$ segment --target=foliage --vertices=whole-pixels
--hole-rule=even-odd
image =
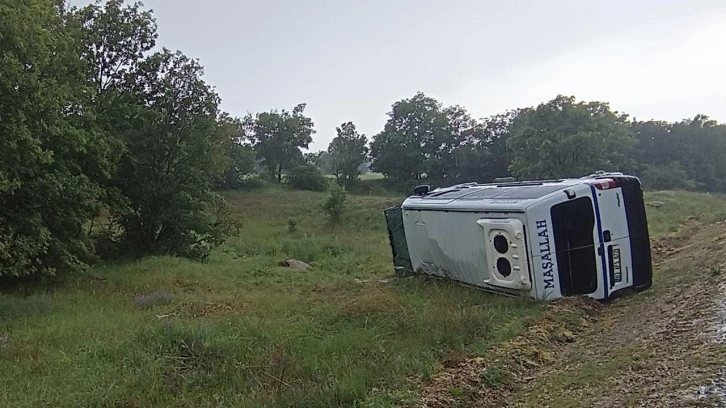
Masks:
[[[666,165],[644,165],[641,174],[641,180],[644,188],[649,189],[672,189],[695,190],[697,186],[696,182],[690,179],[688,175],[679,162],[673,162]]]
[[[141,254],[175,254],[200,259],[206,257],[210,249],[222,242],[226,234],[234,231],[234,225],[224,221],[224,203],[211,189],[213,183],[238,183],[242,173],[248,173],[253,162],[248,150],[238,144],[241,139],[241,123],[218,111],[219,97],[202,79],[203,71],[198,62],[180,53],[165,49],[149,55],[156,42],[156,23],[150,11],[143,10],[140,3],[126,5],[122,0],[108,0],[103,5],[100,1],[76,11],[73,16],[79,27],[80,55],[85,64],[86,80],[92,89],[88,103],[89,110],[96,116],[93,124],[86,124],[102,142],[98,148],[113,151],[106,173],[87,168],[87,173],[105,187],[104,202],[110,215],[112,229],[120,228],[125,246]]]
[[[280,113],[276,110],[246,116],[244,123],[247,136],[252,143],[257,156],[271,175],[275,177],[278,183],[282,181],[283,170],[289,170],[294,166],[302,162],[303,158],[300,148],[307,148],[312,141],[312,136],[315,132],[313,128],[314,124],[312,120],[304,115],[306,104],[298,104],[291,112],[283,109]]]
[[[125,199],[110,184],[110,179],[126,149],[122,136],[124,132],[130,131],[134,123],[130,119],[136,115],[136,99],[133,92],[134,80],[147,53],[157,44],[157,24],[151,12],[143,9],[140,3],[125,4],[122,0],[97,1],[70,14],[71,22],[68,26],[74,30],[77,41],[76,59],[82,66],[85,87],[83,105],[84,113],[81,124],[89,133],[89,151],[94,156],[102,156],[106,160],[96,163],[80,156],[79,160],[85,173],[104,187],[103,204],[108,207],[124,206]]]
[[[297,231],[297,226],[298,222],[297,218],[293,217],[289,217],[287,222],[288,226],[288,231],[289,233],[293,233]]]
[[[322,150],[317,152],[308,152],[304,154],[304,158],[306,162],[313,165],[319,169],[323,174],[328,175],[334,175],[334,169],[331,155],[326,151]]]
[[[227,160],[227,169],[216,186],[222,188],[242,188],[250,186],[250,179],[259,179],[250,175],[254,172],[255,158],[255,154],[250,146],[240,144],[231,140],[227,140],[223,142],[224,154]]]
[[[352,122],[347,122],[336,128],[337,135],[330,143],[327,151],[332,165],[332,172],[339,181],[348,186],[352,185],[357,180],[360,173],[359,166],[365,161],[368,151],[366,136],[358,133],[355,126]]]
[[[466,130],[461,131],[464,135],[462,142],[452,150],[450,157],[451,165],[447,175],[452,181],[461,182],[469,182],[473,181],[482,183],[491,182],[494,178],[509,175],[508,166],[511,160],[510,153],[506,145],[511,125],[519,111],[510,111],[505,113],[485,118],[475,124],[468,122]]]
[[[223,173],[225,161],[223,143],[227,141],[223,132],[219,132],[217,120],[219,97],[201,78],[202,69],[197,62],[181,54],[164,50],[147,58],[141,65],[135,80],[135,89],[138,99],[138,114],[135,119],[134,130],[123,135],[127,150],[113,179],[113,183],[128,200],[129,206],[122,211],[112,209],[112,218],[122,226],[128,246],[144,253],[175,254],[197,258],[205,258],[209,249],[223,240],[224,234],[217,227],[220,222],[216,212],[222,201],[211,190],[213,180]]]
[[[74,44],[66,26],[68,22],[59,2],[10,0],[0,3],[0,127],[0,245],[0,276],[23,276],[37,274],[51,274],[64,270],[84,268],[93,250],[84,225],[96,214],[101,190],[83,171],[81,156],[88,162],[103,165],[105,158],[102,153],[93,149],[91,135],[81,126],[83,86],[81,69],[74,54]]]
[[[644,182],[655,188],[676,188],[695,189],[721,192],[726,191],[726,139],[726,125],[720,124],[703,115],[699,115],[692,119],[673,123],[654,121],[642,122],[634,121],[630,126],[632,134],[638,142],[632,154],[633,159],[640,167],[643,173]]]
[[[217,180],[216,185],[218,188],[229,189],[249,187],[249,183],[250,175],[254,172],[255,164],[255,154],[251,146],[244,144],[244,136],[241,122],[237,119],[230,118],[224,115],[218,121],[218,131],[222,133],[222,141],[225,159],[225,171],[221,178]]]
[[[425,177],[437,179],[443,178],[439,171],[446,160],[445,154],[456,140],[452,140],[448,118],[441,104],[434,99],[426,96],[422,93],[417,93],[413,98],[401,100],[393,104],[392,109],[388,114],[389,118],[382,132],[374,136],[371,145],[372,169],[383,174],[400,184],[410,183]]]
[[[314,166],[310,164],[302,164],[293,169],[287,177],[287,183],[292,187],[299,190],[320,191],[326,190],[329,184],[327,178]]]
[[[433,183],[451,184],[459,182],[489,182],[495,177],[507,175],[511,155],[506,144],[512,123],[520,111],[514,110],[477,121],[461,106],[444,107],[434,99],[419,93],[412,98],[399,101],[394,104],[384,131],[374,137],[371,145],[372,169],[382,173],[392,181],[395,187],[407,187],[425,177]]]
[[[387,185],[407,191],[426,177],[431,184],[451,184],[467,181],[487,182],[510,173],[522,178],[543,178],[580,175],[600,169],[626,171],[640,176],[646,188],[726,191],[726,126],[703,115],[677,122],[633,121],[601,102],[577,102],[574,97],[559,96],[534,108],[519,109],[477,120],[461,106],[446,106],[421,92],[393,104],[383,131],[373,137],[370,147],[371,167],[388,179],[362,185],[358,182],[360,164],[367,161],[366,139],[351,122],[342,123],[326,152],[301,154],[315,134],[313,120],[305,115],[305,103],[286,111],[271,110],[238,120],[220,111],[218,94],[203,81],[201,64],[179,52],[172,52],[157,45],[157,25],[152,13],[138,3],[110,0],[67,11],[59,0],[7,1],[0,3],[0,188],[0,276],[21,276],[85,268],[98,252],[88,235],[98,232],[98,220],[110,223],[100,234],[122,238],[125,245],[141,254],[174,254],[204,259],[237,225],[226,220],[224,203],[212,188],[252,189],[261,186],[261,180],[252,174],[260,163],[278,183],[287,173],[294,188],[322,190],[329,184],[321,174],[334,174],[346,188],[368,194]]]
[[[523,178],[552,178],[587,175],[597,170],[621,169],[626,163],[626,156],[633,144],[629,134],[626,116],[611,111],[607,104],[598,102],[576,102],[574,97],[557,96],[558,97],[533,109],[524,109],[512,124],[511,134],[507,142],[512,154],[511,171],[515,176]]]
[[[347,197],[347,194],[345,190],[339,186],[335,185],[331,190],[330,195],[323,207],[323,209],[329,217],[331,221],[335,223],[339,221],[342,214],[345,209],[345,205]]]

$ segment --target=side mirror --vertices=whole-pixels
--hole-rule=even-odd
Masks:
[[[422,196],[428,194],[430,187],[429,185],[419,185],[414,188],[414,195]]]

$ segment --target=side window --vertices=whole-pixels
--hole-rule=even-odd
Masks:
[[[563,296],[591,294],[597,290],[597,278],[596,249],[594,245],[594,235],[595,219],[592,201],[590,197],[581,197],[551,207],[551,215],[561,290]]]

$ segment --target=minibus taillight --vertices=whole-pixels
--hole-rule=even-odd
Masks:
[[[591,184],[594,185],[596,189],[601,190],[605,190],[615,188],[617,187],[617,182],[611,179],[604,179],[602,180],[598,180],[595,182]]]

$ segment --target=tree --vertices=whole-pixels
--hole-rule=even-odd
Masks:
[[[329,182],[327,178],[322,174],[318,168],[313,165],[308,163],[304,163],[292,169],[287,179],[287,181],[292,188],[301,190],[318,191],[324,191],[327,189]]]
[[[510,111],[503,114],[494,115],[472,124],[464,131],[462,131],[461,143],[452,150],[449,160],[451,164],[450,177],[455,182],[469,182],[473,181],[483,183],[491,182],[494,178],[509,175],[508,167],[511,161],[510,152],[506,144],[509,135],[511,124],[517,115],[517,111]]]
[[[393,104],[392,109],[388,114],[389,118],[382,132],[374,136],[371,145],[372,169],[382,173],[401,186],[420,179],[425,175],[435,180],[443,178],[442,169],[443,152],[447,152],[459,142],[453,138],[448,117],[441,104],[437,101],[419,92],[412,98],[399,101]]]
[[[97,0],[92,4],[74,11],[72,18],[76,33],[78,60],[83,66],[86,88],[84,92],[82,123],[78,124],[88,131],[91,142],[88,147],[93,153],[89,157],[103,157],[106,161],[92,162],[81,156],[80,161],[85,173],[94,180],[105,187],[105,206],[115,206],[122,200],[118,192],[111,188],[109,180],[126,148],[120,134],[130,130],[136,101],[133,95],[134,79],[148,52],[156,45],[157,25],[151,12],[142,9],[141,3],[125,4],[123,0]]]
[[[221,243],[228,231],[226,222],[220,218],[221,198],[212,192],[212,183],[225,171],[224,145],[230,138],[218,129],[219,97],[202,79],[203,71],[199,63],[178,52],[173,53],[165,49],[145,59],[140,65],[133,88],[138,101],[131,130],[123,134],[126,148],[118,170],[113,178],[113,183],[128,201],[128,206],[122,210],[114,209],[112,216],[123,228],[125,241],[129,247],[144,253],[180,255],[193,258],[204,259],[215,245]]]
[[[89,161],[104,162],[91,145],[88,132],[76,125],[81,122],[82,76],[66,14],[60,2],[48,0],[29,1],[9,0],[0,3],[0,108],[0,227],[0,276],[24,276],[36,274],[48,274],[85,267],[93,248],[85,226],[97,210],[100,187],[84,174],[77,158],[85,156]]]
[[[235,118],[231,118],[225,114],[218,120],[217,127],[217,131],[221,133],[220,137],[223,142],[223,149],[226,162],[224,167],[226,168],[222,176],[216,183],[217,187],[226,188],[226,189],[237,188],[241,186],[246,176],[254,172],[255,164],[255,155],[252,147],[245,143],[244,132],[241,121]]]
[[[644,184],[657,188],[676,188],[715,191],[726,191],[726,161],[722,158],[726,157],[726,125],[720,124],[704,115],[698,115],[692,118],[673,123],[661,121],[633,121],[630,125],[631,132],[638,142],[631,155],[642,175]]]
[[[678,158],[690,178],[696,181],[698,189],[709,191],[726,191],[726,147],[726,125],[719,123],[705,115],[698,115],[693,118],[674,123],[671,128],[671,133],[675,139],[680,140],[681,149],[678,153]]]
[[[633,141],[629,134],[626,116],[611,111],[608,104],[599,102],[576,102],[574,97],[557,96],[558,97],[533,109],[523,109],[512,125],[512,130],[507,143],[512,155],[511,172],[516,176],[524,178],[553,178],[589,174],[596,170],[614,170],[629,166],[627,155],[632,147]]]
[[[283,170],[288,170],[304,160],[300,148],[307,148],[312,141],[314,122],[308,117],[304,116],[305,104],[299,104],[290,112],[283,109],[280,113],[275,110],[269,112],[259,113],[253,118],[250,114],[245,120],[245,125],[249,139],[252,143],[257,156],[278,183],[282,181]]]
[[[346,185],[350,185],[357,180],[360,173],[359,166],[365,161],[368,151],[366,136],[358,133],[355,126],[352,122],[345,122],[341,126],[336,128],[337,136],[330,143],[328,149],[328,154],[331,160],[333,173],[337,179]]]

